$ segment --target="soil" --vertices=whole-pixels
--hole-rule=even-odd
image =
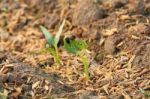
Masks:
[[[150,24],[150,0],[0,0],[0,72],[0,99],[57,99],[61,98],[70,99],[140,99],[150,99]],[[88,48],[90,65],[89,69],[91,78],[87,81],[84,72],[84,67],[78,56],[67,53],[62,46],[63,46],[63,37],[66,36],[70,39],[84,39],[88,44]],[[59,43],[59,48],[61,55],[62,66],[57,65],[49,52],[45,52],[45,48],[47,43],[39,27],[41,25],[45,26],[54,35],[55,35],[64,18],[66,21]]]

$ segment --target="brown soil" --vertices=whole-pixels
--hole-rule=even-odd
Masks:
[[[60,98],[71,99],[144,99],[150,99],[150,0],[0,0],[0,72],[0,99],[42,99],[56,99]],[[85,80],[83,65],[77,56],[67,53],[62,46],[62,38],[64,35],[86,40],[88,44],[88,49],[90,53],[90,65],[89,69],[91,78],[89,81]],[[45,49],[46,41],[42,33],[39,28],[40,24],[48,28],[54,36],[63,20],[66,19],[66,22],[60,42],[59,48],[61,55],[63,66],[58,66],[54,61],[53,56],[49,53],[42,51]]]

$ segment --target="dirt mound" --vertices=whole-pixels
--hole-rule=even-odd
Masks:
[[[22,63],[18,61],[13,59],[14,57],[10,55],[6,54],[4,55],[3,53],[3,57],[1,54],[0,61],[1,59],[1,64],[5,63],[5,61],[9,62],[8,64],[2,65],[0,67],[0,86],[4,88],[10,89],[12,90],[6,90],[9,91],[9,95],[8,98],[28,98],[35,94],[41,94],[42,97],[55,97],[55,98],[67,96],[69,95],[69,93],[74,91],[74,88],[65,84],[60,83],[59,84],[58,79],[60,80],[59,76],[57,74],[53,73],[47,73],[42,70],[38,68],[34,68],[28,65],[29,64]],[[47,94],[48,91],[52,91],[53,96],[52,94],[51,96],[47,95]],[[15,84],[18,86],[14,87],[10,86],[13,84]],[[7,86],[4,86],[6,85],[2,83],[7,83]],[[37,98],[38,98],[38,96],[34,96]],[[50,88],[51,90],[49,90]]]

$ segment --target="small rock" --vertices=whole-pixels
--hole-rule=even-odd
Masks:
[[[118,53],[120,50],[119,46],[118,48],[117,45],[122,42],[124,38],[124,34],[118,34],[120,33],[107,37],[106,41],[105,39],[104,49],[106,54],[108,54],[112,55]]]
[[[99,5],[91,0],[82,0],[78,2],[75,9],[74,8],[73,15],[73,20],[72,18],[73,22],[73,25],[84,25],[92,22],[102,18],[105,16],[104,10],[98,6]]]
[[[105,42],[104,49],[105,49],[105,53],[109,54],[113,54],[115,51],[115,46],[113,40],[113,36],[111,36],[107,38]]]
[[[142,66],[146,67],[150,67],[149,63],[150,65],[150,52],[149,54],[150,48],[150,44],[146,44],[142,43],[144,44],[140,44],[137,49],[138,50],[135,50],[136,57],[135,58],[133,61],[133,66],[144,67]]]

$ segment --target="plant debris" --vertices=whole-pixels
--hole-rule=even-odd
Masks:
[[[0,99],[32,99],[57,99],[61,98],[70,99],[123,99],[121,98],[130,99],[150,99],[150,56],[149,52],[150,48],[150,0],[0,0],[0,74]],[[83,40],[87,42],[88,63],[88,69],[90,76],[90,80],[86,80],[86,76],[84,76],[84,67],[82,61],[79,56],[67,52],[62,45],[63,45],[63,37],[67,37],[66,43],[68,43],[72,40]],[[39,28],[40,26],[44,26],[52,35],[56,35],[64,19],[65,19],[65,25],[61,34],[57,42],[61,61],[63,63],[61,67],[55,62],[54,57],[46,48],[46,44],[47,42],[43,34]]]

